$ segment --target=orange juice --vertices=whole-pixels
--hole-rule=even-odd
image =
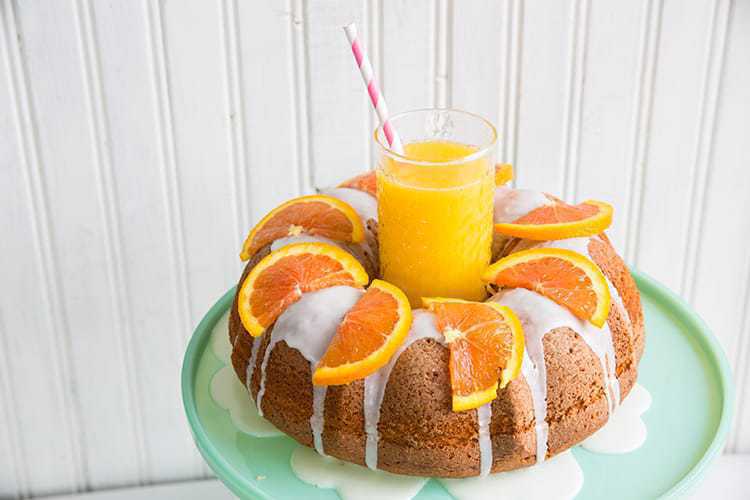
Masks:
[[[421,307],[421,296],[440,296],[482,301],[486,295],[481,275],[490,262],[493,229],[492,220],[494,184],[494,172],[488,155],[477,155],[477,147],[449,141],[426,141],[405,144],[405,160],[395,156],[382,156],[377,175],[379,206],[379,236],[381,269],[384,279],[402,288],[414,307]]]

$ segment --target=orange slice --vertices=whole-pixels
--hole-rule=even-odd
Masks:
[[[609,312],[611,299],[606,279],[597,265],[587,257],[571,250],[552,248],[541,248],[517,252],[501,259],[490,266],[482,277],[487,282],[504,287],[525,288],[536,292],[567,308],[578,318],[589,321],[596,326],[601,328],[607,319]]]
[[[389,283],[379,280],[374,280],[366,292],[345,316],[313,375],[313,385],[340,385],[364,378],[376,371],[387,363],[404,340],[410,328],[412,319],[411,309],[408,299],[400,289]]]
[[[375,171],[369,171],[352,178],[340,184],[338,187],[343,187],[355,189],[366,192],[374,197],[377,197],[377,188],[376,175]]]
[[[243,261],[248,260],[261,248],[277,239],[288,236],[295,236],[303,233],[315,236],[322,236],[336,241],[359,242],[364,239],[364,230],[362,222],[355,210],[348,204],[338,199],[324,195],[310,195],[289,200],[268,213],[251,231],[245,241],[240,256]]]
[[[512,180],[514,176],[514,170],[512,165],[508,164],[497,164],[495,167],[495,185],[498,186],[504,185]]]
[[[613,207],[606,203],[594,200],[589,200],[577,205],[571,205],[556,199],[556,203],[535,209],[512,223],[495,223],[495,232],[510,236],[534,240],[554,240],[595,235],[601,233],[609,227],[612,221]]]
[[[450,350],[450,363],[449,367],[452,387],[452,411],[462,411],[476,408],[496,398],[498,387],[503,387],[519,374],[524,350],[523,331],[520,322],[511,309],[493,302],[470,302],[457,299],[437,298],[423,298],[424,306],[436,314],[436,326],[445,338]]]
[[[367,273],[359,262],[349,253],[333,245],[324,243],[298,243],[286,246],[266,256],[252,269],[243,282],[238,296],[238,310],[242,323],[247,331],[254,337],[261,335],[289,305],[299,300],[302,294],[334,286],[344,285],[362,288],[369,281]]]

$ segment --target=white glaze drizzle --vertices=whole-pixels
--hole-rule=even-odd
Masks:
[[[388,363],[364,380],[364,424],[366,436],[365,457],[365,464],[372,470],[377,470],[378,448],[379,438],[378,425],[380,417],[380,411],[386,387],[392,370],[401,354],[416,341],[426,338],[430,338],[442,344],[444,339],[435,326],[433,313],[422,309],[413,310],[413,320],[411,328],[405,340],[391,358]]]
[[[302,233],[298,235],[279,238],[273,241],[270,247],[271,251],[275,251],[285,246],[292,244],[313,242],[326,243],[336,246],[343,249],[346,249],[345,245],[339,242],[320,236],[314,236]]]
[[[248,394],[231,366],[231,354],[232,346],[229,341],[229,337],[227,333],[228,313],[215,324],[212,333],[212,346],[216,355],[224,365],[211,379],[209,386],[209,392],[214,402],[220,407],[228,411],[231,420],[235,427],[242,432],[258,437],[269,437],[283,434],[269,422],[258,415],[255,406],[247,404]]]
[[[312,414],[310,418],[310,425],[313,438],[314,449],[321,455],[325,455],[322,437],[325,422],[324,419],[325,401],[327,390],[327,386],[317,386],[313,385],[313,395]],[[311,363],[311,373],[313,373],[317,363]]]
[[[508,223],[513,222],[535,209],[543,206],[550,205],[554,203],[543,193],[539,191],[520,189],[515,189],[504,186],[499,186],[495,188],[494,201],[494,223]]]
[[[535,423],[537,443],[537,462],[543,461],[546,455],[548,430],[546,424],[546,404],[547,388],[543,338],[546,333],[558,328],[567,327],[574,331],[585,341],[600,360],[605,378],[605,393],[610,386],[607,357],[611,347],[611,335],[607,324],[601,329],[577,318],[570,311],[541,295],[527,289],[515,289],[501,290],[492,300],[509,307],[515,312],[522,324],[526,343],[526,351],[532,366],[524,359],[522,370],[531,389],[536,423]],[[613,371],[615,365],[611,364]]]
[[[371,219],[378,220],[378,209],[377,200],[369,194],[360,190],[349,188],[338,187],[336,188],[329,188],[321,191],[322,194],[334,197],[350,205],[358,214],[364,223]]]
[[[612,415],[614,411],[619,405],[621,397],[619,382],[616,375],[616,361],[613,336],[609,327],[607,323],[600,331],[578,332],[599,358],[603,368],[605,393],[607,397],[609,414]],[[589,251],[589,244],[592,238],[572,238],[570,239],[541,242],[532,246],[536,248],[558,248],[570,250],[586,256],[593,261]],[[632,336],[632,324],[626,309],[618,291],[609,280],[605,277],[610,293],[613,306],[618,307],[621,315],[625,320],[631,336]]]
[[[251,355],[246,368],[246,387],[249,393],[252,394],[252,377],[254,373],[255,367],[260,346],[262,342],[261,338],[251,337],[252,339]],[[236,337],[239,338],[239,333]]]
[[[650,393],[637,382],[632,388],[628,396],[617,409],[605,425],[581,443],[583,448],[595,453],[616,454],[628,453],[640,448],[647,438],[647,428],[641,416],[649,409],[652,401]]]
[[[283,435],[274,425],[259,415],[255,406],[248,403],[248,393],[231,366],[224,365],[212,378],[209,387],[209,392],[215,404],[228,412],[233,425],[241,432],[257,437],[269,437]]]
[[[583,472],[572,452],[568,450],[543,463],[511,471],[492,474],[485,477],[475,477],[460,479],[439,479],[441,483],[456,500],[515,500],[519,499],[530,500],[572,499],[579,493],[583,485],[584,479]]]
[[[480,476],[487,476],[491,470],[493,462],[493,455],[490,429],[490,425],[492,417],[492,401],[491,401],[477,408],[478,432],[478,441],[480,452]]]
[[[530,353],[532,345],[524,331],[526,339],[525,348],[521,371],[527,383],[531,394],[533,410],[535,419],[536,455],[537,463],[543,462],[546,458],[547,446],[549,430],[549,426],[546,420],[546,413],[547,409],[546,402],[546,366],[544,362],[543,346],[540,340],[533,343],[533,350],[536,361],[532,361]]]
[[[346,286],[337,286],[303,294],[299,301],[289,306],[277,319],[270,333],[271,337],[264,354],[261,369],[260,387],[256,399],[257,410],[262,417],[262,400],[265,393],[267,363],[277,342],[285,341],[289,347],[296,349],[309,361],[313,370],[321,358],[345,315],[363,294],[362,290]],[[317,451],[323,454],[322,435],[324,424],[325,387],[317,388],[313,385],[313,413],[310,419],[311,430]]]
[[[220,360],[226,364],[230,360],[233,347],[229,342],[228,327],[229,313],[228,311],[218,319],[212,330],[211,345],[214,355]]]
[[[292,453],[290,463],[292,471],[300,480],[320,488],[334,488],[342,500],[369,500],[373,498],[380,498],[392,500],[409,500],[417,495],[427,481],[427,478],[394,474],[383,471],[374,471],[327,456],[322,456],[303,446],[299,446]]]

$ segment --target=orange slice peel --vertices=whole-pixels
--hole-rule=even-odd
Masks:
[[[452,409],[457,412],[477,408],[495,399],[499,388],[503,388],[519,374],[524,350],[523,332],[521,323],[511,309],[493,302],[474,302],[445,298],[422,298],[424,305],[436,315],[436,327],[444,337],[450,351],[450,362],[449,366],[452,390]]]
[[[499,260],[487,268],[483,276],[484,281],[501,287],[526,288],[542,295],[569,309],[578,318],[588,321],[600,328],[605,324],[610,310],[611,300],[609,289],[605,276],[594,262],[585,256],[571,250],[554,248],[536,248],[511,254]]]
[[[303,233],[314,236],[322,236],[332,240],[358,243],[364,239],[364,228],[360,217],[350,205],[336,198],[325,195],[310,195],[296,198],[283,203],[270,212],[252,229],[244,242],[240,257],[244,261],[248,260],[261,248],[279,238],[290,236],[296,236]]]
[[[285,246],[267,255],[253,268],[242,283],[238,298],[238,310],[241,321],[246,330],[254,337],[260,336],[281,314],[290,305],[299,300],[302,294],[334,286],[349,286],[361,288],[367,284],[369,280],[367,273],[359,262],[349,253],[332,244],[316,243],[298,243]]]
[[[412,322],[412,311],[407,297],[398,287],[381,280],[374,280],[365,293],[345,316],[329,346],[317,366],[313,376],[313,385],[341,385],[369,376],[387,363],[407,336]]]
[[[345,181],[338,186],[339,187],[356,189],[367,193],[374,197],[377,197],[377,183],[375,171],[369,171],[359,175]]]
[[[605,202],[593,200],[588,200],[577,205],[571,205],[558,200],[555,203],[541,207],[535,209],[511,223],[495,223],[495,232],[510,236],[540,241],[590,236],[602,233],[611,225],[613,214],[613,207]]]

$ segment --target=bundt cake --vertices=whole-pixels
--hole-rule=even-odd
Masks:
[[[644,326],[639,293],[628,269],[603,233],[591,236],[554,241],[535,241],[497,234],[494,249],[497,258],[533,248],[560,248],[574,251],[591,259],[605,275],[612,299],[608,317],[601,329],[581,320],[564,307],[537,292],[521,288],[492,289],[489,300],[510,307],[521,321],[526,344],[520,375],[498,391],[495,400],[472,411],[452,411],[449,351],[435,325],[434,314],[424,309],[415,309],[409,334],[384,366],[365,378],[342,385],[313,386],[311,375],[343,317],[364,293],[359,287],[342,285],[302,294],[298,301],[288,306],[261,336],[252,336],[244,326],[238,311],[239,289],[231,310],[229,326],[233,368],[264,417],[301,444],[346,461],[399,474],[457,478],[522,468],[544,460],[581,442],[605,424],[609,416],[634,385],[644,345]],[[377,277],[377,202],[372,174],[366,174],[324,193],[349,204],[361,217],[366,236],[360,243],[344,243],[318,235],[287,236],[268,243],[251,257],[240,279],[241,286],[252,269],[269,253],[290,243],[302,241],[324,241],[345,249],[358,259],[371,277]],[[495,197],[495,223],[517,222],[535,210],[559,201],[543,193],[498,186]]]

